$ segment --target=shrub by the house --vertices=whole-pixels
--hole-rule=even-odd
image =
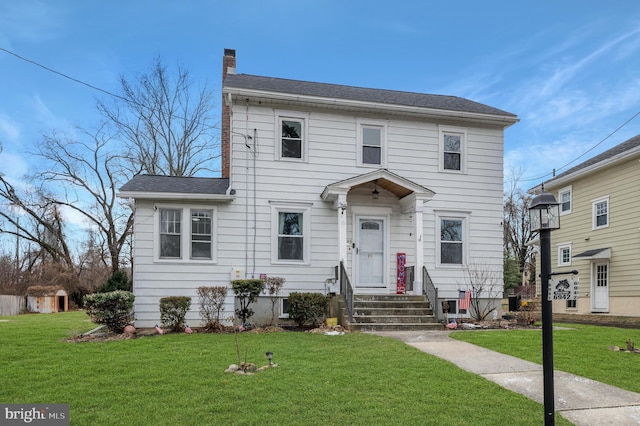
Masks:
[[[135,297],[131,292],[119,290],[105,293],[97,293],[84,296],[83,301],[86,311],[94,323],[106,325],[110,332],[122,333],[125,326],[131,323],[134,318],[133,305]]]
[[[289,318],[295,321],[297,325],[301,327],[309,324],[316,326],[320,324],[328,313],[329,302],[327,297],[319,293],[304,293],[294,292],[289,295],[288,300],[289,304],[288,310]]]
[[[202,286],[197,289],[199,304],[199,313],[204,322],[204,328],[207,330],[214,330],[220,328],[220,318],[224,311],[224,305],[228,291],[227,287],[221,286],[214,286],[212,287]]]
[[[249,306],[256,301],[263,288],[263,281],[259,279],[246,279],[244,280],[233,280],[231,284],[235,294],[239,298],[240,307],[234,311],[243,325],[247,323],[248,319],[255,313]]]
[[[162,325],[174,331],[180,331],[184,329],[185,325],[185,317],[191,305],[191,298],[186,296],[168,296],[160,299],[160,312]]]

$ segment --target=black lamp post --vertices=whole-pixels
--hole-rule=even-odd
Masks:
[[[553,195],[545,191],[543,186],[540,194],[533,198],[529,212],[531,232],[538,231],[540,236],[541,281],[542,329],[543,374],[545,426],[555,425],[553,354],[552,302],[549,298],[549,279],[551,275],[551,255],[550,230],[560,229],[559,205]]]

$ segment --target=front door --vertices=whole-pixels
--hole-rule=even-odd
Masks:
[[[385,248],[385,228],[386,222],[384,218],[378,217],[366,217],[358,216],[356,219],[357,228],[356,255],[355,261],[356,273],[356,288],[382,288],[386,287],[385,276],[385,261],[386,257]]]
[[[592,311],[597,312],[609,312],[609,306],[608,272],[609,266],[608,260],[603,262],[598,262],[593,264],[592,277],[592,292],[593,296],[592,301]]]

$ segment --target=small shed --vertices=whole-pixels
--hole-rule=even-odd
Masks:
[[[61,286],[32,286],[27,288],[27,311],[31,312],[46,313],[64,312],[68,311],[68,294]]]

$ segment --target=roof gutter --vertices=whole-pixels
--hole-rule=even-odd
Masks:
[[[489,122],[506,128],[518,122],[519,118],[517,116],[488,114],[409,106],[383,103],[321,97],[251,89],[228,87],[223,87],[223,93],[234,96],[247,97],[258,97],[272,99],[286,102],[309,103],[317,104],[335,107],[354,108],[383,111],[387,112],[390,110],[400,114],[408,114],[421,115],[430,117],[456,119],[471,121],[477,121],[485,123]]]

